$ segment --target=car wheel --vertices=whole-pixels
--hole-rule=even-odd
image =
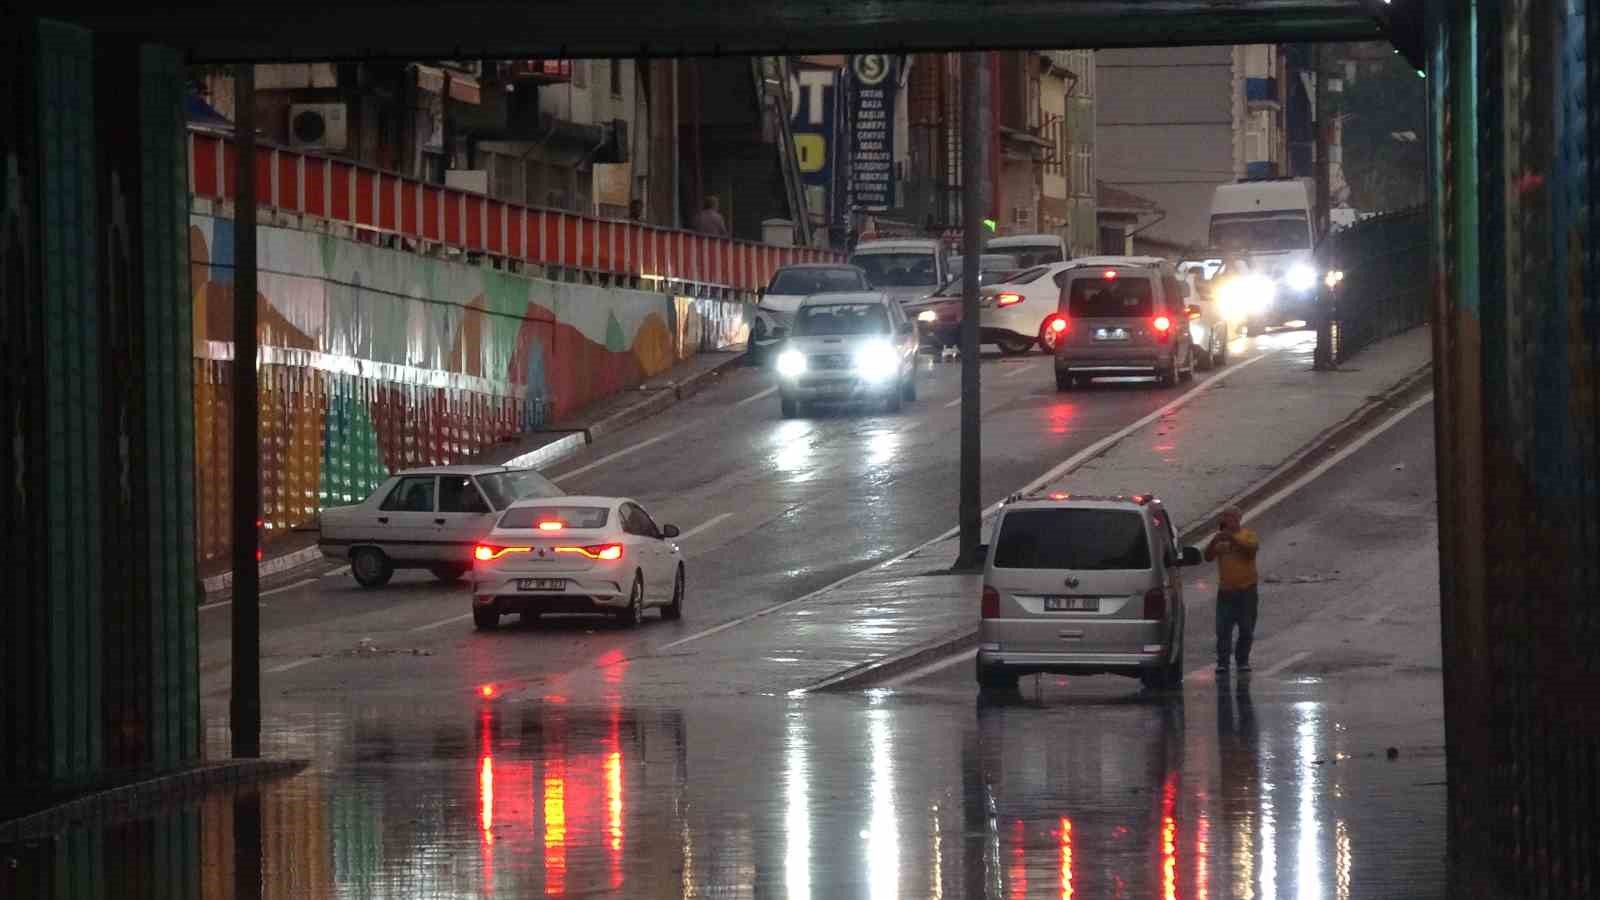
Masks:
[[[625,609],[615,612],[614,616],[618,625],[624,628],[635,628],[643,621],[644,585],[641,573],[636,572],[636,576],[630,593],[628,605]]]
[[[1188,364],[1182,369],[1177,371],[1177,376],[1180,381],[1186,382],[1190,381],[1194,378],[1196,366],[1196,352],[1191,343],[1191,347],[1188,357]]]
[[[1146,670],[1141,673],[1140,678],[1141,682],[1145,688],[1152,691],[1163,690],[1174,690],[1182,687],[1183,674],[1183,654],[1180,647],[1177,658],[1173,661],[1159,667]]]
[[[457,581],[469,570],[468,566],[457,564],[444,564],[431,567],[430,571],[440,582],[451,583]]]
[[[361,547],[351,553],[351,570],[354,577],[361,586],[368,588],[377,588],[386,585],[392,577],[394,570],[393,564],[382,551],[372,547]]]
[[[1034,340],[1026,338],[1014,337],[1002,339],[997,342],[999,348],[1004,355],[1015,356],[1027,353],[1034,345]]]
[[[747,344],[745,359],[746,363],[753,366],[761,366],[764,362],[766,348],[758,342],[766,340],[767,326],[763,319],[758,318],[752,327],[751,334]]]
[[[1157,376],[1157,384],[1162,387],[1169,387],[1175,384],[1177,380],[1178,370],[1175,357],[1169,364],[1158,371]]]
[[[661,617],[665,620],[675,621],[682,618],[686,584],[684,567],[680,564],[677,568],[674,581],[674,589],[672,601],[668,606],[662,608]]]
[[[906,378],[903,385],[902,394],[903,399],[907,402],[915,402],[917,399],[917,387],[915,377],[911,376]]]
[[[1018,675],[1000,667],[988,666],[979,663],[976,670],[977,680],[980,690],[984,692],[1013,692],[1017,689]]]
[[[1068,391],[1075,387],[1077,383],[1075,377],[1068,371],[1057,369],[1055,372],[1055,380],[1057,391]]]
[[[473,620],[476,629],[488,631],[497,629],[499,625],[500,614],[492,607],[474,607],[473,612]]]
[[[1196,351],[1196,366],[1203,371],[1208,371],[1212,369],[1214,365],[1214,358],[1212,350],[1208,349]]]
[[[788,396],[781,396],[781,410],[783,418],[788,419],[796,418],[799,414],[800,410],[800,404],[796,399]]]
[[[894,386],[885,399],[885,409],[891,414],[900,412],[903,400],[904,385],[903,382]]]

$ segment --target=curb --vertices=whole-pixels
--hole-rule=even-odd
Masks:
[[[582,449],[588,442],[585,432],[576,429],[553,442],[537,449],[513,457],[499,464],[513,468],[529,468],[540,469],[552,465]]]
[[[319,546],[313,545],[282,556],[276,557],[262,561],[258,567],[259,577],[264,578],[308,565],[323,558]],[[231,570],[202,580],[202,584],[207,595],[224,591],[231,587],[233,575]]]
[[[1430,361],[1403,378],[1337,423],[1324,430],[1264,477],[1227,500],[1212,511],[1183,527],[1179,543],[1188,544],[1207,533],[1221,510],[1235,504],[1248,513],[1253,505],[1272,495],[1278,487],[1292,481],[1303,470],[1316,464],[1312,457],[1331,454],[1350,438],[1367,430],[1431,380],[1434,364]],[[977,629],[973,627],[937,638],[880,661],[862,663],[796,690],[798,694],[848,691],[865,688],[977,644]]]
[[[239,759],[210,764],[101,791],[28,815],[0,823],[0,843],[17,841],[58,832],[74,824],[91,819],[122,821],[148,817],[158,806],[172,802],[193,799],[216,789],[245,787],[264,781],[297,774],[309,765],[309,760],[300,759],[280,760]]]

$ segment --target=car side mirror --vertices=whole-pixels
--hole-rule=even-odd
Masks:
[[[671,524],[667,524],[662,527],[662,537],[668,539],[678,537],[681,533],[680,529],[676,526]]]
[[[1181,565],[1186,566],[1196,566],[1202,564],[1203,560],[1201,552],[1197,547],[1189,546],[1182,549]]]

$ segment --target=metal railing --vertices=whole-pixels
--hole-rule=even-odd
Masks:
[[[1325,318],[1318,330],[1318,359],[1338,365],[1374,342],[1428,322],[1430,287],[1427,210],[1421,207],[1382,214],[1330,235],[1319,249],[1319,271],[1330,274],[1321,287],[1321,310]]]

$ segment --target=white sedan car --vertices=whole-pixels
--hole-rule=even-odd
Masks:
[[[674,525],[658,526],[639,503],[625,498],[582,496],[517,501],[501,515],[493,530],[473,549],[472,608],[476,628],[495,629],[501,616],[515,612],[528,622],[545,613],[607,613],[624,627],[638,626],[647,607],[660,607],[662,619],[675,620],[683,615],[686,570],[680,548],[671,541],[680,533]]]
[[[982,287],[980,291],[980,340],[985,343],[995,343],[1007,356],[1025,353],[1037,343],[1041,349],[1050,350],[1054,344],[1047,325],[1060,307],[1060,282],[1056,276],[1079,263],[1073,261],[1034,266],[1017,273],[1004,281]]]
[[[376,588],[386,584],[397,569],[427,569],[442,581],[456,581],[471,568],[473,547],[489,532],[497,515],[519,499],[557,497],[563,491],[533,470],[471,465],[411,469],[392,475],[360,504],[322,509],[319,545],[324,557],[349,562],[353,576],[363,587]]]

